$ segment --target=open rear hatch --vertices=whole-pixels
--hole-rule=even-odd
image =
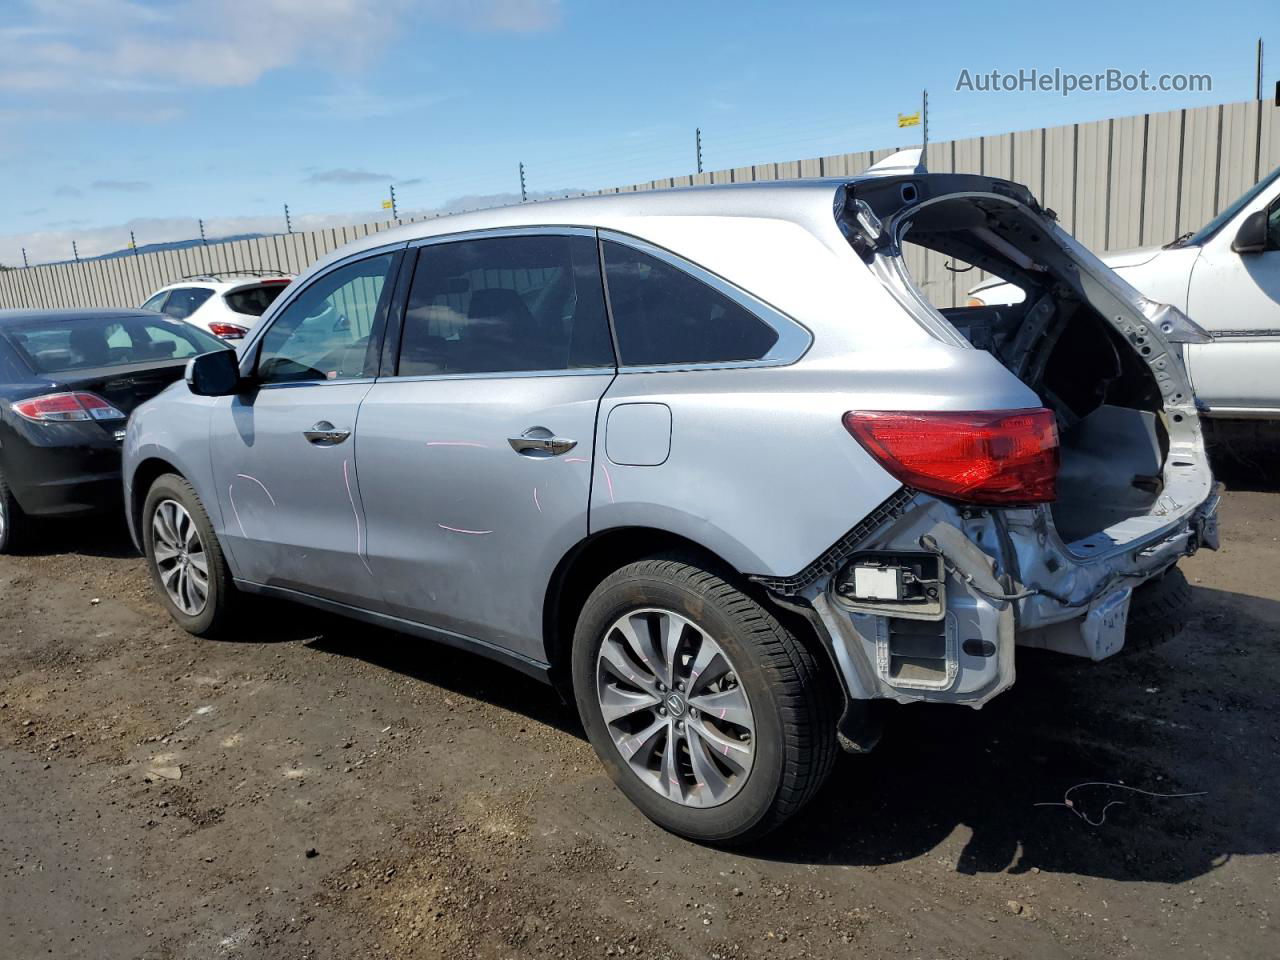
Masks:
[[[1077,556],[1101,556],[1171,523],[1205,500],[1212,483],[1203,447],[1194,398],[1176,342],[1202,342],[1209,337],[1176,309],[1146,300],[1061,229],[1024,187],[997,179],[972,175],[915,174],[854,181],[845,187],[841,225],[851,244],[918,321],[942,340],[988,351],[1038,395],[1057,418],[1061,447],[1058,497],[1050,509],[1058,535]],[[931,303],[909,273],[907,262],[922,263],[927,256],[946,270],[966,270],[971,266],[1004,279],[1022,291],[1023,301],[1010,305],[961,307]]]

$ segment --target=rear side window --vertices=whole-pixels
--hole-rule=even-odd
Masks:
[[[161,318],[127,317],[110,319],[84,318],[35,321],[12,325],[5,329],[5,335],[36,373],[51,374],[148,362],[159,364],[183,360],[199,354],[228,348],[226,343],[187,323]]]
[[[655,365],[756,360],[764,357],[779,338],[775,330],[744,307],[679,268],[633,248],[606,240],[603,244],[607,284],[621,363],[625,365]]]
[[[149,299],[142,305],[141,309],[159,312],[161,312],[165,300],[168,295],[168,291],[164,291],[155,295]]]
[[[406,312],[398,372],[402,376],[542,371],[613,366],[614,358],[609,336],[595,240],[584,236],[549,235],[487,238],[429,245],[421,248]]]
[[[177,319],[185,319],[189,317],[210,298],[213,291],[206,288],[180,288],[171,290],[168,298],[163,307],[163,312]]]
[[[228,308],[237,313],[256,317],[261,316],[286,288],[286,283],[274,282],[236,289],[225,294],[223,298]]]

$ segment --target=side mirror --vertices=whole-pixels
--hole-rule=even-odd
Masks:
[[[1233,241],[1231,247],[1234,252],[1241,253],[1259,253],[1267,249],[1268,241],[1268,216],[1266,210],[1259,210],[1247,216],[1241,224]]]
[[[202,396],[226,396],[235,394],[243,387],[239,369],[239,359],[236,351],[225,349],[199,355],[188,361],[185,373],[185,379],[192,393]]]

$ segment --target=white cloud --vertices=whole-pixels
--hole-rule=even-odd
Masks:
[[[472,29],[511,32],[541,31],[557,24],[560,14],[559,0],[432,0],[417,6],[410,0],[381,0],[375,7],[364,0],[183,0],[163,7],[119,0],[26,0],[25,9],[0,30],[0,89],[17,92],[116,91],[152,92],[189,86],[228,87],[252,85],[266,72],[300,63],[329,66],[335,73],[357,72],[395,36],[416,11]]]
[[[334,168],[311,173],[306,179],[306,183],[314,183],[359,184],[372,182],[387,183],[396,179],[392,174],[345,168]]]
[[[376,16],[361,0],[188,0],[163,8],[101,0],[29,1],[27,22],[0,36],[0,87],[23,90],[106,89],[193,86],[241,86],[255,83],[264,73],[305,59],[333,63],[340,68],[357,68],[386,41],[407,0],[381,0]]]
[[[309,105],[311,114],[331,121],[335,119],[367,119],[385,118],[412,112],[420,115],[429,108],[452,98],[456,94],[415,92],[411,94],[388,94],[370,90],[360,83],[342,82],[335,89],[307,96],[303,102]]]
[[[561,14],[560,0],[475,0],[459,3],[454,0],[430,0],[425,6],[439,17],[453,21],[472,29],[514,32],[535,32],[549,29],[558,24]]]
[[[113,192],[125,192],[129,193],[144,192],[151,188],[151,184],[145,181],[101,179],[93,181],[90,185],[91,189]]]

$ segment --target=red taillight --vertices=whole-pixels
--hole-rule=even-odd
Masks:
[[[234,324],[222,322],[209,322],[209,329],[215,335],[226,340],[241,339],[248,333],[248,328]]]
[[[126,415],[101,397],[89,392],[70,392],[45,395],[13,403],[12,408],[18,415],[35,422],[55,422],[124,419]]]
[[[287,278],[280,278],[278,279],[266,279],[262,281],[262,285],[280,285],[282,286],[290,284],[291,280]]]
[[[1019,410],[956,412],[909,412],[855,411],[844,414],[844,426],[889,473],[910,487],[950,499],[984,504],[1022,504],[1053,501],[1056,497],[1056,480],[1059,464],[1059,447],[1055,416],[1048,408]]]

